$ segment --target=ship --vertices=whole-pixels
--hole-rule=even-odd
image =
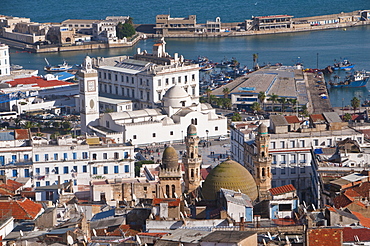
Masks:
[[[330,86],[333,87],[339,88],[344,87],[348,87],[352,88],[359,87],[366,87],[367,84],[369,80],[369,77],[366,72],[360,72],[358,71],[348,76],[347,75],[344,81],[339,81],[339,76],[334,76],[334,81],[329,81]]]
[[[45,59],[45,60],[47,64],[44,68],[45,71],[48,72],[60,72],[67,71],[71,69],[72,69],[73,66],[68,64],[66,61],[63,61],[63,64],[59,64],[55,66],[51,66],[46,58]]]
[[[348,61],[350,60],[344,59],[343,61],[334,63],[334,66],[333,64],[332,68],[334,71],[343,70],[348,71],[354,68],[355,64],[354,64],[350,62]]]

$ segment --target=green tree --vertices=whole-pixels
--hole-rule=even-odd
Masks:
[[[278,95],[277,95],[273,93],[269,96],[270,98],[270,99],[272,102],[272,111],[275,111],[275,107],[274,109],[275,104],[278,100]]]
[[[295,106],[297,105],[298,101],[296,98],[293,98],[288,100],[292,105],[293,107],[293,110],[295,110]]]
[[[20,127],[20,122],[22,121],[21,118],[17,117],[18,118],[14,118],[14,120],[13,120],[15,124],[15,127],[18,128]]]
[[[308,116],[308,110],[306,105],[303,105],[301,109],[301,112],[303,116]]]
[[[351,114],[347,113],[345,113],[344,117],[343,115],[343,120],[347,122],[352,119],[352,118]]]
[[[230,93],[230,89],[227,87],[223,88],[223,90],[224,98],[228,98],[228,96]]]
[[[56,121],[52,123],[53,127],[57,129],[58,128],[60,127],[60,123]]]
[[[265,92],[261,91],[260,91],[258,95],[258,99],[260,102],[262,106],[262,109],[264,109],[264,102],[266,98],[266,96]]]
[[[131,20],[126,21],[125,23],[119,22],[116,27],[116,34],[119,39],[123,39],[124,37],[129,38],[127,37],[132,37],[136,32],[134,26],[133,28],[133,24],[132,19],[130,18]]]
[[[211,103],[211,96],[212,90],[209,88],[207,88],[205,92],[207,96],[208,100],[208,103]]]
[[[352,97],[354,98],[351,100],[351,105],[354,111],[355,114],[356,109],[359,108],[360,104],[360,100],[356,97]]]
[[[28,129],[32,129],[30,128],[34,127],[34,123],[30,121],[26,121],[23,125],[23,128]]]
[[[234,121],[242,121],[242,119],[241,115],[237,112],[235,112],[232,117],[231,120]]]
[[[281,111],[284,112],[285,112],[285,107],[288,102],[286,98],[285,97],[281,97],[279,100],[279,101],[281,104]]]
[[[251,107],[251,109],[255,112],[260,112],[261,110],[261,106],[258,102],[254,102]]]

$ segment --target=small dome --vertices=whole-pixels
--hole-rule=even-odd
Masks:
[[[190,136],[196,136],[197,134],[197,129],[195,125],[194,124],[190,124],[187,129],[187,135]]]
[[[214,168],[207,177],[203,185],[202,191],[204,196],[205,200],[217,200],[217,194],[220,190],[222,188],[233,190],[237,192],[240,190],[241,193],[248,195],[253,202],[258,196],[256,183],[253,177],[246,168],[245,168],[239,163],[232,160],[226,160]]]
[[[268,134],[268,130],[267,126],[263,123],[261,123],[258,128],[258,133],[261,134]]]
[[[172,87],[165,93],[164,97],[167,98],[184,98],[189,97],[188,93],[180,86],[178,85],[176,85]]]
[[[162,160],[162,168],[169,169],[177,169],[179,165],[178,162],[178,155],[176,150],[171,146],[169,146],[164,150]]]

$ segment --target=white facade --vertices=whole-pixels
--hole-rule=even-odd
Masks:
[[[10,67],[9,52],[9,48],[7,45],[3,44],[0,43],[0,76],[10,75]]]

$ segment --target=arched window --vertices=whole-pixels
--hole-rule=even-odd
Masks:
[[[170,189],[169,185],[166,185],[166,195],[168,199],[170,196],[169,197],[170,193]]]
[[[172,198],[175,198],[175,192],[176,194],[175,190],[176,191],[175,189],[175,185],[172,185]]]
[[[191,152],[191,158],[194,158],[194,152]]]
[[[191,178],[194,178],[194,169],[191,169]]]
[[[265,177],[265,168],[262,168],[262,177]]]
[[[71,42],[71,38],[69,37],[67,37],[66,40],[66,42]]]

